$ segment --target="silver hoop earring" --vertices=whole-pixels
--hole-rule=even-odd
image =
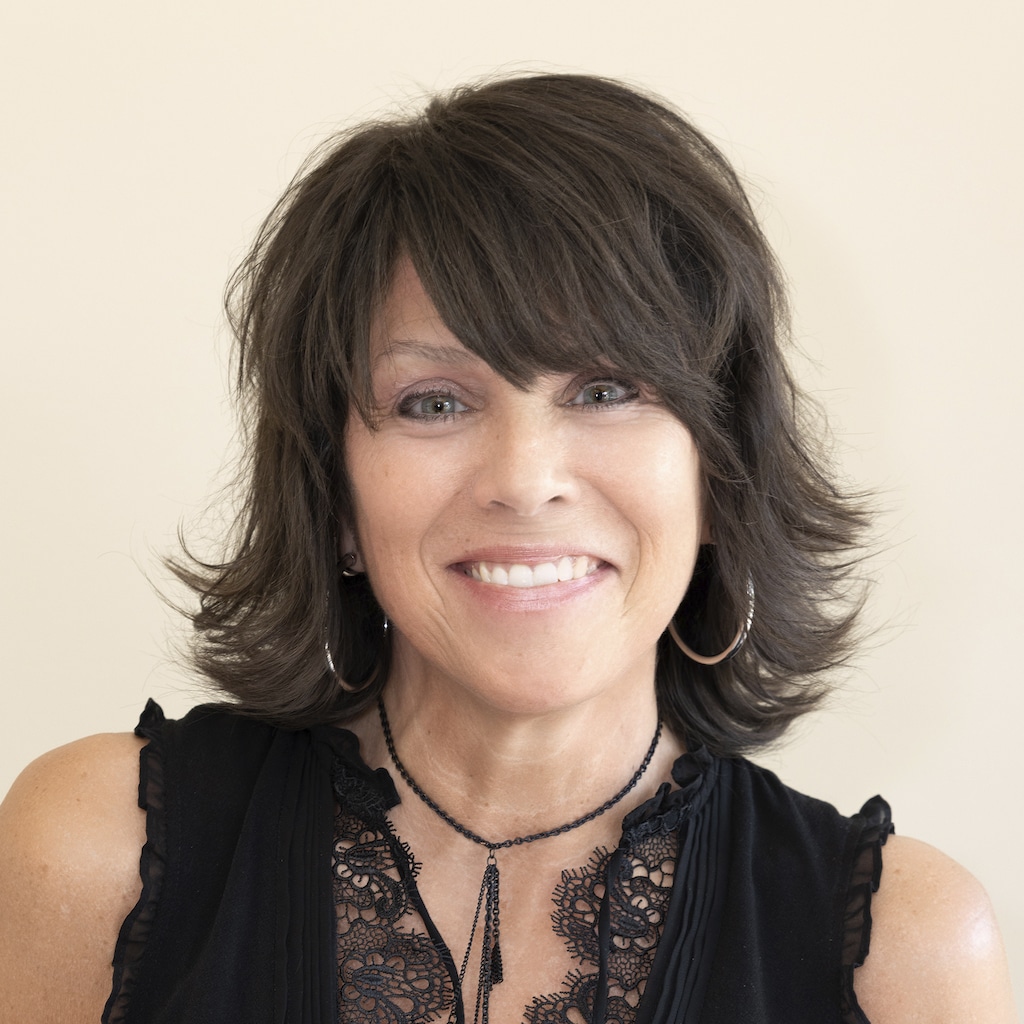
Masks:
[[[682,640],[672,620],[669,621],[667,629],[671,637],[677,646],[688,658],[697,663],[708,666],[713,666],[724,662],[735,656],[742,647],[746,640],[753,621],[755,604],[755,588],[751,577],[748,572],[746,587],[748,606],[745,619],[729,646],[719,654],[712,656],[708,656],[697,654]]]
[[[339,563],[341,576],[347,578],[352,578],[365,574],[359,570],[354,568],[358,560],[358,555],[355,551],[351,551],[344,554]]]
[[[359,687],[355,687],[349,684],[337,671],[330,645],[329,640],[324,641],[324,656],[327,669],[340,687],[348,692],[357,692],[371,685],[377,677],[379,666],[375,666],[373,671],[365,682]],[[383,622],[382,638],[386,641],[390,626],[389,618],[385,614]]]
[[[326,664],[329,671],[341,686],[348,688],[337,672],[329,642],[325,640],[324,645],[324,652]]]

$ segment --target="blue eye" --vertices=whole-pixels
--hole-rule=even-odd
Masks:
[[[611,380],[599,380],[587,384],[572,400],[569,404],[590,407],[605,405],[612,405],[628,401],[637,397],[638,391],[636,387]]]
[[[445,419],[458,413],[466,411],[467,407],[450,394],[442,392],[433,392],[429,393],[409,396],[399,406],[401,415],[412,418],[425,419]]]

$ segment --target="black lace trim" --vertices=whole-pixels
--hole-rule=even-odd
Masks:
[[[135,730],[136,735],[149,741],[140,751],[139,807],[146,811],[146,841],[140,854],[140,873],[142,889],[138,902],[122,924],[114,951],[112,989],[101,1018],[102,1024],[122,1024],[136,983],[137,968],[144,955],[156,912],[166,864],[166,830],[164,792],[164,753],[161,731],[165,718],[161,708],[150,698]]]
[[[865,963],[869,951],[872,921],[871,914],[872,895],[879,889],[882,869],[882,849],[893,830],[889,805],[877,795],[866,803],[854,820],[860,819],[863,825],[853,851],[852,864],[843,916],[841,1015],[843,1024],[871,1024],[859,1005],[854,988],[854,971]]]

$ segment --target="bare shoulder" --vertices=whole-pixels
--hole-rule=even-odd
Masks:
[[[112,954],[121,923],[140,894],[139,857],[145,838],[145,818],[138,806],[139,751],[144,742],[129,733],[88,737],[46,753],[23,771],[0,806],[0,1024],[32,1020],[40,1024],[97,1021],[110,990]]]
[[[982,886],[965,868],[935,848],[910,838],[893,836],[884,848],[881,885],[872,902],[872,931],[869,957],[855,975],[855,987],[859,1002],[872,1024],[912,1024],[941,1021],[945,1024],[1012,1024],[1016,1021],[1005,954],[992,906]]]

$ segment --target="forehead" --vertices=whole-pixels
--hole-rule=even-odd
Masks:
[[[396,262],[388,289],[373,322],[374,340],[385,340],[409,331],[437,333],[441,330],[447,331],[433,302],[428,295],[412,262],[408,257],[402,256]]]
[[[383,361],[429,359],[456,364],[481,361],[467,349],[445,324],[424,287],[411,261],[403,256],[396,265],[389,288],[372,322],[370,342],[371,365],[375,367]]]

